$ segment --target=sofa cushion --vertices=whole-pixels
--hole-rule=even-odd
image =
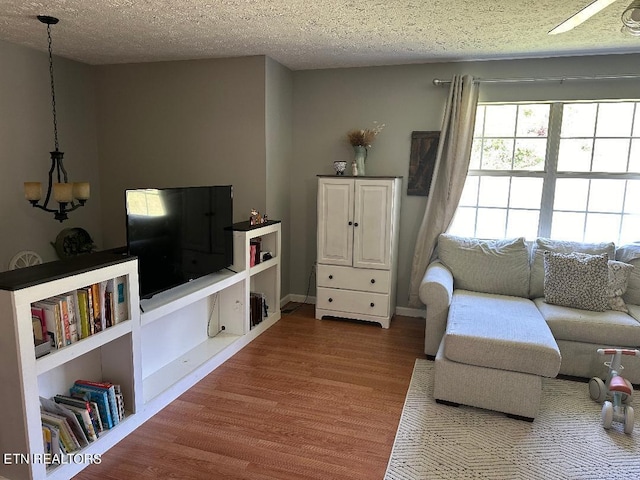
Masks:
[[[606,253],[612,261],[615,257],[615,247],[614,243],[589,243],[555,240],[544,238],[537,238],[532,248],[532,259],[529,298],[536,298],[544,296],[544,259],[543,252],[548,251],[566,254],[576,252],[591,254],[601,254]]]
[[[448,267],[453,275],[455,288],[480,292],[528,297],[530,270],[528,249],[523,238],[496,240],[482,240],[474,238],[460,237],[447,234],[440,234],[438,242],[438,257],[443,264]]]
[[[617,345],[623,347],[640,346],[640,322],[628,314],[611,310],[604,312],[595,312],[548,304],[541,297],[533,300],[557,341],[562,340],[589,343],[600,345]]]
[[[481,293],[463,290],[455,290],[450,308],[444,342],[444,354],[449,360],[466,364],[552,377],[557,375],[561,362],[559,350],[550,330],[533,302],[526,298]]]
[[[544,256],[545,275],[544,280],[544,296],[546,303],[576,308],[603,312],[609,308],[607,289],[609,279],[608,268],[608,254],[594,255],[576,253],[564,254],[545,251]]]
[[[630,317],[631,316],[640,323],[640,306],[628,304],[627,306]],[[640,343],[637,345],[640,346]]]
[[[640,305],[640,242],[630,244],[619,247],[616,251],[616,260],[624,262],[632,265],[635,267],[630,274],[627,286],[627,290],[623,296],[624,301],[628,304]]]
[[[628,313],[628,309],[624,301],[623,297],[628,287],[629,278],[634,269],[634,266],[623,262],[610,260],[608,263],[608,270],[609,276],[607,288],[607,293],[609,309]]]

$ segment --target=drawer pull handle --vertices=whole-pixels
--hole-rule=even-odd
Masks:
[[[330,297],[328,300],[330,303],[333,302],[333,299]]]
[[[355,224],[354,222],[354,226],[357,227],[360,225],[356,222]]]
[[[329,275],[329,277],[328,277],[330,280],[333,279],[333,275]]]
[[[371,307],[374,307],[375,305],[372,301],[370,304]]]
[[[375,279],[371,279],[371,284],[375,284]]]
[[[353,223],[354,222],[350,221],[348,223],[349,226],[353,225]]]

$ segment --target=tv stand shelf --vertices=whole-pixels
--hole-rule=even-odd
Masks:
[[[79,258],[0,273],[0,345],[0,378],[4,379],[0,393],[0,407],[5,415],[0,434],[0,451],[4,453],[37,454],[43,452],[39,396],[49,398],[68,389],[76,378],[83,377],[116,381],[122,385],[128,417],[118,425],[105,433],[78,454],[102,454],[280,319],[280,222],[271,221],[267,224],[245,228],[245,221],[233,230],[234,262],[230,269],[200,278],[142,301],[138,293],[138,263],[136,258],[115,253],[95,253]],[[123,275],[127,277],[127,291],[129,318],[101,332],[36,359],[31,322],[30,303]],[[47,469],[43,463],[4,464],[0,462],[0,478],[17,479],[67,479],[79,473],[88,464],[74,463]],[[255,326],[250,323],[250,292],[261,292],[269,305],[268,316]],[[273,257],[250,267],[250,243],[258,237]]]

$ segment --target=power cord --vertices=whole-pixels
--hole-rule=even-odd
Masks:
[[[314,262],[311,268],[310,274],[308,280],[308,286],[304,301],[291,309],[288,309],[282,312],[284,314],[290,315],[296,312],[303,305],[307,304],[307,300],[308,300],[311,287],[311,281],[315,274],[317,262]]]
[[[209,332],[211,332],[211,324],[213,315],[216,310],[216,305],[218,301],[219,296],[219,292],[216,292],[213,296],[213,303],[211,307],[211,311],[208,319],[207,328],[207,334],[208,338],[214,338],[223,331],[226,330],[224,326],[220,327],[220,316],[218,311],[217,320],[217,332],[213,335]]]

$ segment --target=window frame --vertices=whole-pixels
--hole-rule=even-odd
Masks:
[[[640,138],[636,133],[640,126],[634,124],[640,117],[640,100],[623,100],[548,101],[496,102],[480,102],[477,107],[500,105],[525,105],[544,104],[550,106],[544,166],[542,170],[502,169],[482,169],[481,163],[478,169],[470,168],[466,177],[479,177],[478,186],[482,177],[533,178],[542,178],[542,188],[537,235],[539,237],[551,237],[553,216],[555,212],[583,213],[586,217],[581,234],[583,238],[575,238],[576,241],[583,241],[587,232],[587,215],[600,212],[590,211],[588,203],[582,208],[572,210],[554,209],[557,180],[562,179],[613,180],[640,180],[639,172],[558,171],[558,164],[561,138],[590,138],[593,145],[597,139],[607,138],[628,139],[630,144],[627,162],[628,171],[633,152],[632,147],[634,140],[640,143]],[[619,137],[597,136],[600,105],[607,103],[628,103],[634,103],[629,135]],[[596,104],[597,108],[592,137],[561,137],[562,119],[565,105],[580,103]],[[475,205],[462,206],[474,210],[474,234],[478,233],[478,209],[506,210],[504,229],[505,235],[507,235],[510,210],[534,210],[510,207],[511,197],[511,182],[510,184],[506,206],[479,206],[480,188],[476,193]],[[625,214],[626,193],[629,186],[627,181],[624,191],[621,210],[613,214],[620,216],[619,230],[613,240],[616,244],[621,236],[623,225],[622,219]],[[591,169],[594,161],[594,148],[591,152]],[[518,138],[516,128],[513,135],[514,140]],[[482,136],[473,138],[486,138],[483,131]],[[591,182],[587,192],[591,193]]]

